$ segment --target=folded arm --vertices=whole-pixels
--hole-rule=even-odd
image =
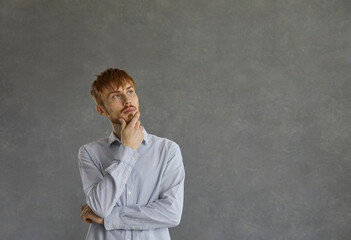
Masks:
[[[100,217],[104,218],[110,214],[117,201],[121,195],[124,189],[124,187],[137,159],[139,155],[137,151],[121,144],[119,149],[117,155],[111,165],[101,172],[89,154],[86,148],[83,146],[79,149],[78,158],[78,163],[83,185],[83,189],[86,196],[86,202],[94,213]]]
[[[175,147],[168,162],[164,173],[162,177],[162,182],[160,190],[160,198],[157,200],[144,205],[136,204],[125,206],[115,206],[110,214],[104,220],[104,225],[106,230],[119,229],[127,229],[142,230],[165,227],[173,227],[178,225],[181,218],[183,206],[185,173],[180,149],[178,145]]]

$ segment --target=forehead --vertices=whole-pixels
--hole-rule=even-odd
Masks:
[[[108,96],[110,93],[115,92],[121,91],[121,92],[125,90],[130,88],[134,88],[132,84],[128,82],[124,83],[123,82],[120,86],[114,85],[112,85],[107,87],[103,90],[103,94]]]

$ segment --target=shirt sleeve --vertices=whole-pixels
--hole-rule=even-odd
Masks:
[[[185,173],[180,148],[176,144],[176,148],[167,164],[162,180],[160,191],[160,198],[157,200],[144,205],[134,204],[126,206],[118,206],[114,207],[110,215],[107,216],[104,220],[104,225],[106,230],[119,229],[148,230],[149,229],[167,227],[173,227],[179,225],[181,218],[183,206]]]
[[[105,170],[101,171],[94,160],[88,152],[86,147],[82,146],[79,150],[78,155],[78,163],[84,192],[86,196],[86,202],[94,213],[100,217],[104,218],[110,214],[118,199],[121,195],[123,191],[128,178],[140,154],[135,150],[121,144],[115,157],[112,162]]]

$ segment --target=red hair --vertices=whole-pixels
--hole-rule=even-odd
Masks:
[[[92,84],[92,88],[90,93],[97,105],[101,105],[104,106],[102,98],[103,91],[107,89],[110,90],[114,90],[119,88],[120,87],[125,87],[127,83],[129,83],[133,86],[134,90],[135,88],[134,80],[123,70],[115,68],[109,68],[97,75],[97,77]]]

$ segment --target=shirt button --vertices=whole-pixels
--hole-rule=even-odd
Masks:
[[[134,229],[134,226],[131,226],[131,229]]]
[[[111,230],[114,226],[112,225],[110,225]]]
[[[135,160],[135,157],[134,156],[130,159]]]
[[[128,191],[128,195],[131,195],[132,192],[130,191]]]
[[[130,240],[128,237],[127,240]]]

